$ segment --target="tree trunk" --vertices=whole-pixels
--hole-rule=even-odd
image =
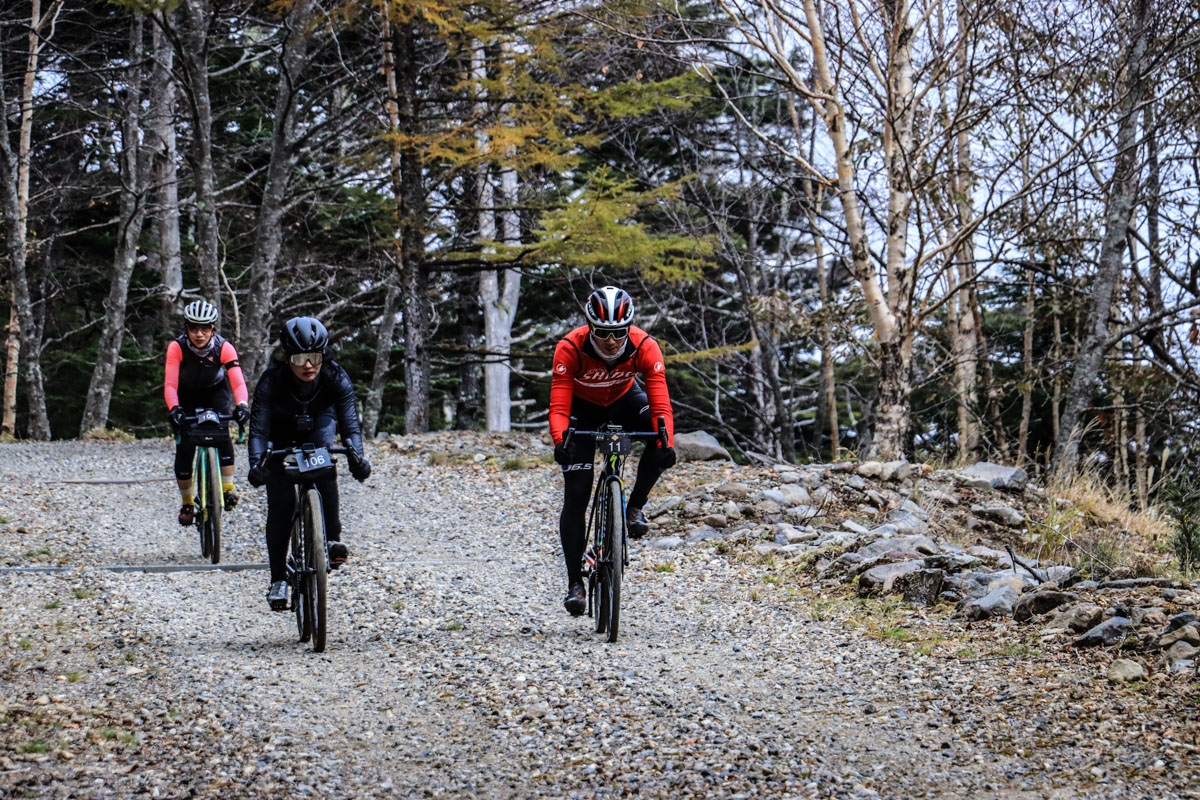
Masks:
[[[303,0],[291,8],[284,21],[285,34],[280,55],[280,70],[274,105],[271,153],[261,202],[256,220],[253,250],[250,267],[250,291],[245,313],[240,354],[246,379],[250,385],[254,385],[269,356],[272,337],[270,331],[273,312],[275,274],[283,240],[283,219],[287,209],[290,180],[295,157],[294,145],[297,122],[297,86],[306,63],[307,46],[309,41],[312,0]]]
[[[961,463],[970,463],[978,458],[980,446],[977,391],[979,351],[976,338],[974,306],[976,272],[974,262],[973,236],[966,236],[956,253],[958,290],[957,295],[957,326],[953,332],[957,397],[958,458]],[[969,230],[974,222],[973,189],[969,128],[962,124],[957,135],[955,203],[958,210],[957,228],[961,231]],[[964,1],[958,0],[957,9],[959,35],[956,50],[957,71],[956,80],[959,107],[966,109],[968,65],[968,34],[970,23]]]
[[[4,89],[4,80],[0,84],[0,130],[0,190],[3,194],[3,211],[8,224],[6,241],[12,286],[12,303],[15,314],[11,313],[3,421],[6,433],[15,434],[15,418],[18,368],[22,361],[28,390],[30,438],[37,440],[49,440],[50,430],[46,409],[40,360],[41,339],[35,319],[28,274],[28,245],[27,241],[32,143],[33,101],[41,49],[49,41],[50,35],[42,36],[46,25],[56,19],[64,0],[54,0],[43,16],[40,0],[32,0],[26,64],[23,76],[17,151],[12,150],[8,120],[8,101]],[[13,355],[14,337],[19,344],[20,355]],[[4,74],[2,57],[0,53],[0,74]],[[13,315],[17,324],[12,326]],[[7,427],[11,420],[12,430]]]
[[[15,285],[10,294],[10,317],[7,330],[6,349],[6,364],[4,388],[3,420],[0,424],[0,434],[11,437],[16,435],[16,398],[20,358],[20,324],[17,308]]]
[[[400,307],[399,292],[394,273],[389,273],[383,313],[377,334],[376,355],[371,381],[364,404],[362,427],[364,437],[370,439],[376,435],[382,404],[383,395],[390,366],[390,355],[393,343],[396,319]]]
[[[417,35],[411,23],[406,22],[396,31],[399,46],[396,73],[399,128],[408,142],[400,147],[399,183],[396,194],[397,214],[400,226],[400,279],[405,350],[405,432],[410,434],[428,431],[430,394],[428,267],[425,261],[423,234],[425,195],[422,153],[410,143],[417,132],[419,119]]]
[[[104,302],[105,316],[100,336],[97,358],[92,374],[80,426],[80,434],[106,427],[125,325],[130,280],[137,260],[138,246],[145,214],[143,164],[140,133],[143,38],[143,16],[136,14],[132,18],[130,35],[131,51],[130,65],[126,71],[124,101],[121,108],[121,151],[116,155],[121,186],[117,244],[109,293]]]
[[[456,430],[477,430],[480,425],[480,410],[484,407],[483,396],[482,371],[477,356],[482,340],[481,316],[478,302],[479,292],[478,280],[472,273],[465,273],[455,278],[455,287],[457,318],[457,342],[462,358],[457,369],[458,384],[454,426]]]
[[[156,198],[155,220],[157,255],[162,277],[162,296],[161,311],[164,331],[170,314],[177,310],[183,289],[179,203],[178,196],[178,158],[175,121],[176,105],[176,88],[173,78],[174,50],[162,26],[156,24],[151,32],[154,56],[150,90],[146,146],[151,158],[150,179]]]
[[[908,449],[909,419],[911,408],[911,358],[906,355],[904,346],[900,343],[881,344],[879,351],[880,368],[879,397],[875,412],[874,436],[869,451],[878,459],[898,459],[903,457]]]
[[[1032,414],[1033,396],[1034,364],[1033,342],[1034,338],[1035,304],[1036,299],[1034,273],[1033,269],[1028,269],[1024,311],[1023,344],[1022,358],[1023,362],[1023,374],[1021,391],[1022,401],[1022,409],[1018,437],[1018,452],[1016,462],[1017,467],[1024,468],[1027,458],[1028,440]]]
[[[1136,0],[1130,41],[1123,54],[1127,58],[1117,132],[1117,151],[1106,203],[1105,226],[1097,273],[1092,282],[1091,302],[1085,326],[1085,335],[1079,350],[1064,408],[1052,465],[1053,470],[1060,473],[1072,472],[1078,467],[1081,430],[1084,414],[1092,401],[1108,345],[1109,334],[1108,323],[1114,292],[1123,263],[1129,225],[1137,192],[1140,167],[1137,150],[1138,118],[1146,80],[1144,70],[1154,0]]]
[[[216,191],[216,173],[212,143],[213,123],[207,58],[208,54],[208,34],[212,13],[209,0],[182,0],[181,5],[183,27],[179,55],[187,77],[186,92],[190,103],[193,128],[192,156],[195,186],[196,254],[201,297],[220,307],[219,211]],[[247,380],[251,379],[251,373],[246,372]]]

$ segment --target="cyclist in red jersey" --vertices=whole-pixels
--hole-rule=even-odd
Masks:
[[[231,343],[214,332],[219,313],[215,306],[201,299],[187,305],[184,311],[186,333],[170,343],[167,350],[164,386],[164,396],[173,429],[179,433],[184,416],[195,414],[197,408],[211,408],[223,414],[233,414],[236,421],[243,426],[249,418],[248,392],[236,351]],[[177,443],[174,467],[182,502],[177,519],[181,525],[193,525],[196,513],[192,473],[195,446],[184,438]],[[232,509],[238,501],[234,483],[234,454],[232,441],[226,436],[217,447],[221,471],[225,506]]]
[[[595,290],[584,305],[587,324],[571,331],[558,343],[553,360],[549,423],[555,446],[554,458],[562,467],[564,479],[564,502],[560,517],[560,536],[568,573],[568,593],[563,604],[573,616],[585,613],[586,599],[581,567],[586,534],[585,517],[593,481],[594,441],[588,437],[574,438],[566,445],[563,437],[573,415],[578,429],[594,430],[607,422],[617,422],[628,430],[655,431],[658,416],[666,417],[668,446],[648,445],[638,465],[637,476],[626,506],[627,529],[631,537],[643,536],[649,528],[642,511],[653,486],[664,471],[675,463],[673,443],[673,415],[665,377],[665,362],[657,342],[643,330],[632,325],[635,307],[628,293],[612,285]],[[639,374],[643,377],[645,389],[635,380]]]

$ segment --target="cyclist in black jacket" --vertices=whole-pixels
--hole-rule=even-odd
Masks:
[[[273,610],[286,610],[288,602],[285,564],[296,495],[279,459],[263,464],[267,451],[309,443],[321,447],[333,446],[337,435],[351,452],[347,458],[352,476],[361,482],[370,475],[370,463],[365,459],[353,385],[346,371],[335,362],[324,358],[329,335],[322,323],[311,317],[295,317],[282,324],[280,338],[284,359],[271,364],[263,373],[256,386],[250,415],[249,452],[249,483],[256,487],[266,485],[268,505],[266,534],[271,574],[268,600]],[[336,473],[315,483],[322,497],[331,566],[336,568],[346,562],[349,549],[342,543]]]

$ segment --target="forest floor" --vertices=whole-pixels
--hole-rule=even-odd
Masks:
[[[923,611],[826,592],[779,575],[715,541],[664,552],[635,541],[626,580],[620,642],[609,644],[563,610],[564,579],[557,533],[560,475],[533,436],[456,438],[443,433],[404,447],[371,445],[374,475],[363,485],[342,477],[342,509],[352,563],[330,577],[331,625],[327,653],[297,643],[293,616],[267,610],[265,570],[153,573],[100,571],[100,564],[202,564],[195,530],[178,527],[168,440],[0,445],[0,568],[0,775],[0,797],[360,797],[1063,798],[1198,797],[1197,693],[1184,675],[1115,686],[1094,663],[1066,648],[1040,648],[1009,619],[964,630]],[[225,562],[264,563],[264,495],[242,484],[242,504],[226,516]],[[684,463],[664,476],[660,498],[749,468]],[[923,628],[940,646],[923,648],[896,631]],[[13,572],[29,566],[69,566],[66,572]],[[67,483],[129,479],[140,483]]]

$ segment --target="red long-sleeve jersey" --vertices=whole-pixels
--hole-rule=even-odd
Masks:
[[[640,328],[631,327],[628,340],[619,361],[611,366],[597,356],[589,341],[589,328],[585,325],[570,332],[557,344],[553,362],[549,414],[550,430],[555,443],[560,443],[569,424],[572,400],[576,397],[601,406],[609,406],[631,388],[637,374],[642,374],[653,417],[666,416],[669,446],[673,446],[673,415],[665,375],[665,364],[660,347],[650,335]]]

